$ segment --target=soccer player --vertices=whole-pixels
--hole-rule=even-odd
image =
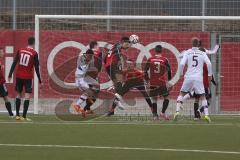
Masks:
[[[2,99],[4,99],[6,108],[10,117],[13,117],[14,116],[12,111],[11,104],[9,101],[7,87],[6,89],[5,81],[6,83],[3,73],[4,66],[0,64],[0,96],[4,98]],[[4,49],[0,47],[0,58],[2,59],[4,56]]]
[[[199,120],[201,117],[200,112],[202,113],[204,110],[203,106],[199,111],[199,96],[198,96],[192,91],[191,91],[183,97],[183,103],[188,99],[192,97],[196,98],[195,99],[194,106],[194,120]],[[210,86],[208,79],[208,73],[207,66],[204,62],[203,71],[203,82],[205,90],[205,95],[208,102],[208,107],[210,104],[209,100],[211,99],[211,95]],[[211,50],[206,49],[201,46],[202,45],[202,41],[200,39],[199,44],[199,50],[203,51],[204,52],[209,55],[211,55],[216,54],[218,50],[220,47],[219,45],[215,45],[215,47]],[[216,83],[213,76],[211,80],[212,84],[216,86]]]
[[[96,80],[98,76],[98,74],[101,70],[102,68],[102,52],[97,42],[98,41],[91,41],[89,45],[89,47],[93,52],[93,65],[90,65],[91,68],[87,70],[89,70],[86,74]],[[95,103],[96,99],[97,98],[89,97],[88,97],[86,101],[86,106],[85,104],[84,110],[86,113],[87,114],[93,114],[93,111],[89,108]]]
[[[126,51],[131,45],[131,41],[130,43],[129,37],[122,37],[121,41],[113,46],[114,47],[110,50],[105,58],[105,68],[110,78],[113,82],[115,90],[116,91],[115,96],[116,98],[114,99],[113,106],[118,106],[120,110],[121,108],[123,111],[124,107],[121,101],[123,101],[122,98],[123,79],[123,72],[124,58],[122,52]],[[113,113],[113,114],[115,113],[110,110],[109,115]]]
[[[158,119],[157,106],[157,97],[159,96],[163,96],[164,100],[163,101],[162,110],[160,114],[160,117],[164,118],[165,120],[169,120],[168,116],[165,113],[168,107],[169,101],[168,94],[169,96],[169,88],[167,87],[166,76],[166,72],[167,74],[168,82],[171,78],[171,68],[168,60],[166,57],[162,56],[162,46],[160,45],[156,45],[155,48],[155,55],[147,60],[147,62],[145,68],[145,77],[148,82],[149,80],[150,86],[150,92],[149,94],[153,101],[153,103],[152,110],[154,119]]]
[[[184,77],[184,81],[181,88],[180,93],[177,99],[176,112],[174,115],[174,120],[176,120],[179,115],[180,107],[182,103],[183,98],[186,94],[192,90],[199,96],[199,101],[200,99],[202,103],[202,107],[204,107],[204,111],[205,115],[204,119],[209,122],[211,122],[208,111],[208,104],[205,96],[205,92],[203,82],[203,67],[204,63],[206,63],[208,72],[208,79],[211,80],[212,76],[212,68],[211,63],[205,52],[200,51],[198,47],[199,47],[199,39],[197,38],[193,38],[192,41],[192,48],[185,51],[183,58],[181,61],[180,66],[179,65],[181,75],[183,75],[183,69],[186,64],[187,64],[187,70]]]
[[[146,87],[144,78],[144,74],[141,70],[137,69],[136,70],[136,65],[134,61],[130,60],[127,60],[126,63],[127,67],[126,71],[124,68],[123,72],[124,82],[125,82],[122,88],[122,91],[120,95],[122,96],[127,93],[130,89],[136,88],[137,89],[141,92],[145,99],[149,107],[152,108],[152,102],[146,90]],[[114,115],[114,111],[117,105],[116,103],[113,103],[111,110],[109,111],[108,116],[110,116]]]
[[[73,104],[73,106],[76,112],[81,113],[84,118],[86,115],[86,114],[85,110],[89,110],[90,106],[95,102],[96,96],[96,95],[99,91],[99,85],[98,81],[90,76],[89,76],[88,72],[90,72],[91,64],[92,66],[93,57],[94,53],[92,49],[88,49],[85,53],[80,56],[78,61],[77,68],[75,73],[76,83],[82,93],[76,104]],[[92,104],[88,107],[85,106],[86,108],[82,107],[82,104],[85,102],[90,103]]]
[[[35,68],[35,71],[37,75],[40,85],[41,83],[41,78],[39,70],[39,61],[37,52],[34,50],[35,38],[33,37],[29,37],[28,40],[28,46],[20,49],[16,54],[9,73],[8,78],[10,82],[12,75],[17,64],[16,73],[16,87],[15,87],[17,94],[15,103],[16,107],[16,120],[25,120],[30,121],[32,120],[26,117],[29,105],[30,94],[32,93],[32,86],[33,72],[33,68]],[[21,118],[19,112],[21,103],[21,99],[23,96],[23,87],[25,90],[25,97],[22,117]]]

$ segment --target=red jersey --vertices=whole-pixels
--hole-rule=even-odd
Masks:
[[[98,70],[99,73],[101,71],[102,63],[102,53],[100,49],[100,48],[96,49],[93,49],[94,55],[94,65]]]
[[[111,50],[110,50],[105,59],[105,66],[106,68],[113,64],[118,64],[120,62],[121,52],[121,46],[118,42],[118,44],[115,44]]]
[[[96,79],[98,75],[98,74],[101,70],[102,66],[102,53],[100,49],[92,49],[94,53],[93,58],[93,64],[91,64],[87,72],[87,75],[93,78],[94,79]]]
[[[37,57],[37,53],[33,48],[29,47],[24,47],[26,48],[23,48],[18,51],[16,56],[17,56],[19,60],[18,63],[16,71],[16,77],[22,79],[32,79],[33,77],[34,60],[36,55]]]
[[[130,80],[134,79],[139,80],[143,80],[144,78],[144,73],[140,70],[134,69],[132,70],[126,70],[124,73],[124,78],[125,76],[126,80]]]
[[[208,71],[207,66],[204,62],[203,69],[203,80],[204,88],[209,88],[209,84],[208,75]]]
[[[148,65],[147,71],[149,68],[149,75],[150,85],[155,85],[159,86],[160,85],[164,85],[166,82],[166,78],[167,68],[169,65],[168,59],[162,56],[155,55],[147,60],[147,67]]]
[[[6,81],[5,82],[5,77],[3,73],[3,68],[0,62],[0,85],[3,85]]]

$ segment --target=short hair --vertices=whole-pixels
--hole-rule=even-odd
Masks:
[[[89,45],[89,48],[92,49],[98,44],[97,41],[91,41]]]
[[[92,49],[88,49],[85,54],[88,55],[93,55],[94,53]]]
[[[155,48],[155,52],[160,53],[162,52],[162,46],[160,45],[156,45]]]
[[[121,40],[121,42],[126,42],[130,43],[129,37],[122,37]]]
[[[195,37],[193,37],[192,40],[192,46],[195,47],[199,47],[199,38]]]
[[[33,37],[29,37],[28,40],[28,45],[34,45],[35,43],[35,38]]]
[[[202,40],[199,39],[199,45],[197,46],[201,47],[202,45]]]

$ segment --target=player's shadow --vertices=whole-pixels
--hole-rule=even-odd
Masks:
[[[109,108],[105,106],[109,106],[110,105],[106,103],[110,103],[110,100],[105,101],[103,104],[97,107],[93,110],[94,114],[87,114],[86,117],[84,117],[80,114],[75,112],[73,108],[70,106],[73,104],[73,100],[63,100],[58,103],[57,104],[55,108],[55,113],[57,118],[63,121],[84,121],[94,119],[104,115],[108,112]]]

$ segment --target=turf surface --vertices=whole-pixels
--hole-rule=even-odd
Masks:
[[[83,122],[69,122],[62,121],[53,116],[30,116],[34,122],[18,122],[3,115],[0,115],[0,159],[6,160],[19,159],[28,160],[32,159],[36,160],[51,159],[63,160],[68,159],[95,160],[99,159],[104,160],[136,160],[144,159],[185,160],[240,160],[240,117],[212,117],[213,123],[208,124],[203,121],[195,122],[188,119],[183,119],[177,122],[167,121],[153,122],[149,120],[147,121],[136,121],[136,119],[120,119],[115,117],[109,119],[104,117],[94,120]],[[223,153],[211,153],[211,151],[222,151]],[[164,151],[160,149],[175,149],[171,151]],[[7,144],[20,144],[19,146],[13,145],[11,146]],[[21,146],[25,144],[33,146]],[[98,147],[110,147],[108,148],[96,148]],[[236,152],[234,153],[225,153],[226,152]],[[59,145],[57,146],[48,146],[50,145]],[[112,147],[120,147],[118,148],[110,148]]]

